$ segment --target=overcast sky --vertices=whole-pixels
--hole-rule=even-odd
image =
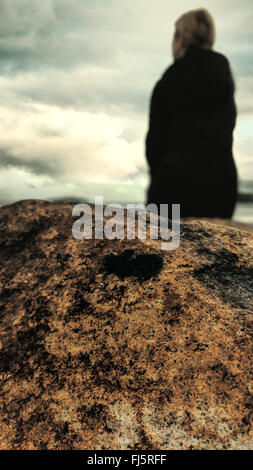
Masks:
[[[233,147],[240,178],[253,180],[253,13],[252,0],[209,0],[202,4],[197,1],[135,0],[0,0],[0,85],[1,89],[0,194],[0,204],[28,198],[52,199],[70,196],[94,201],[94,195],[103,195],[106,202],[145,202],[145,194],[149,181],[144,142],[148,124],[149,100],[153,87],[167,67],[173,63],[171,44],[176,19],[189,9],[206,7],[216,20],[217,38],[214,48],[228,57],[236,85],[235,97],[238,113]]]

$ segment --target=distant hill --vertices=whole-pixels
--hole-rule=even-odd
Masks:
[[[253,202],[253,194],[247,193],[239,193],[238,196],[237,201],[240,202]]]

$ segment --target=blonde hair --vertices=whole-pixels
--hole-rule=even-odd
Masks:
[[[186,48],[191,44],[197,44],[202,47],[211,49],[215,41],[216,37],[216,32],[215,23],[213,18],[211,14],[206,9],[200,8],[195,10],[191,10],[180,16],[176,22],[175,21],[176,33],[175,31],[176,36],[181,35],[183,38],[183,43]]]

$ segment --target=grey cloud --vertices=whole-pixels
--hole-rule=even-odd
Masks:
[[[38,0],[12,0],[11,2],[8,0],[0,0],[0,37],[16,36],[21,37],[28,33],[39,32],[45,28],[47,29],[56,24],[56,18],[54,12],[54,0],[43,0],[43,3]]]
[[[59,30],[48,32],[45,36],[41,37],[29,35],[19,38],[15,36],[8,39],[0,39],[0,52],[1,74],[4,75],[16,74],[23,71],[38,70],[42,72],[48,69],[72,69],[82,65],[97,64],[106,68],[119,65],[119,54],[110,41],[106,42],[106,38],[99,46],[97,42],[92,43],[88,37],[85,37],[84,33],[77,35],[63,34],[62,37]]]
[[[127,128],[123,129],[123,130],[118,136],[118,138],[120,138],[130,143],[134,142],[139,137],[139,133],[137,129],[130,127],[132,128]]]
[[[42,76],[38,73],[31,76],[30,80],[23,78],[18,81],[12,81],[9,86],[12,94],[16,96],[17,102],[21,100],[26,100],[32,102],[54,105],[64,108],[70,108],[92,112],[102,112],[109,114],[139,113],[144,114],[147,110],[149,97],[153,84],[148,84],[147,79],[141,75],[138,78],[138,83],[135,83],[134,79],[128,71],[121,74],[99,72],[96,70],[85,74],[74,71],[70,74],[63,72],[48,72],[46,76]]]
[[[23,157],[17,157],[11,154],[8,150],[0,149],[0,168],[7,168],[11,167],[22,168],[34,174],[39,175],[57,176],[62,174],[63,170],[62,169],[59,161],[55,160],[49,160],[35,159],[31,160]]]
[[[0,0],[0,59],[2,66],[2,73],[6,74],[35,69],[44,70],[48,68],[62,68],[74,67],[78,64],[89,63],[112,64],[118,62],[118,50],[113,31],[113,22],[119,28],[120,19],[110,15],[110,1],[86,1],[76,0],[71,2],[52,0],[29,0],[12,0],[11,4],[9,0]]]
[[[160,0],[160,7],[163,8],[164,14],[151,2],[140,0],[134,4],[132,0],[70,0],[11,0],[0,0],[0,53],[1,75],[10,76],[24,72],[41,76],[39,81],[35,83],[29,80],[25,86],[16,91],[18,97],[33,101],[65,107],[71,107],[96,112],[100,111],[115,114],[125,112],[146,113],[152,88],[162,73],[170,64],[171,57],[170,44],[165,42],[176,18],[180,13],[178,7],[164,0]],[[251,3],[245,0],[239,4],[234,0],[221,2],[216,0],[205,6],[212,12],[217,13],[219,26],[218,37],[223,41],[217,44],[217,49],[226,53],[229,59],[236,79],[243,74],[253,74],[253,41]],[[96,76],[94,82],[83,76],[81,70],[87,70],[96,69]],[[55,70],[55,81],[47,80],[48,70]],[[111,79],[106,72],[112,70],[119,71],[118,75]],[[185,0],[184,11],[192,7],[189,2]],[[140,20],[141,11],[145,11],[145,21]],[[236,20],[237,28],[232,22],[233,16]],[[79,75],[79,83],[75,75]]]
[[[51,128],[49,127],[44,127],[46,126],[39,128],[37,132],[39,132],[37,133],[43,137],[49,138],[52,137],[60,137],[64,136],[64,133],[56,129]]]
[[[141,0],[134,4],[131,0],[122,0],[120,2],[113,0],[44,0],[0,0],[0,60],[2,67],[2,74],[7,74],[30,70],[45,70],[49,68],[70,68],[86,64],[98,65],[102,68],[121,67],[123,58],[135,58],[142,56],[143,66],[145,60],[149,60],[155,66],[157,54],[164,60],[165,50],[171,48],[169,44],[161,44],[165,37],[163,29],[167,23],[168,32],[173,27],[174,21],[179,14],[179,8],[164,0],[160,0],[160,8],[164,9],[162,15],[158,7]],[[252,44],[253,38],[252,25],[252,5],[246,0],[239,2],[227,0],[222,2],[218,1],[206,2],[211,12],[217,13],[219,26],[218,35],[222,40],[224,45],[228,50],[233,46],[239,46],[233,53],[232,60],[240,73],[240,68],[245,66],[253,68],[252,53],[244,49],[244,43]],[[185,10],[192,6],[185,0],[184,5]],[[145,10],[145,22],[139,18]],[[234,17],[237,27],[229,21]]]
[[[149,97],[155,82],[170,63],[170,44],[163,42],[166,37],[155,21],[154,14],[162,28],[170,29],[179,12],[175,6],[171,6],[164,0],[160,0],[164,10],[164,16],[151,4],[140,0],[134,7],[130,0],[117,2],[113,0],[46,0],[42,2],[38,0],[0,0],[1,12],[0,62],[2,75],[9,76],[23,71],[40,76],[38,81],[30,80],[24,86],[14,91],[20,99],[91,111],[118,114],[123,112],[147,114]],[[244,41],[253,44],[250,20],[246,25],[242,21],[252,5],[247,1],[241,2],[240,7],[233,1],[215,1],[210,9],[219,12],[221,21],[220,28],[220,35],[235,74],[235,79],[245,73],[253,73],[253,60],[252,47],[244,47]],[[232,33],[226,6],[230,8],[231,14],[238,14],[238,26]],[[95,76],[90,80],[80,73],[81,68],[87,70],[96,67]],[[117,70],[121,72],[113,78],[107,75],[108,70]],[[47,79],[48,70],[55,71],[54,81]],[[145,9],[145,22],[140,22],[140,12]],[[189,8],[185,0],[185,9]],[[224,33],[221,28],[224,22]],[[240,17],[240,11],[245,13]],[[138,22],[142,28],[140,32]]]
[[[126,174],[124,178],[125,180],[129,180],[133,183],[136,183],[140,181],[141,180],[146,180],[148,175],[148,171],[147,166],[145,166],[138,164],[137,167],[136,171]]]

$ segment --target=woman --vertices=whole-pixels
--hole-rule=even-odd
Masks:
[[[234,97],[235,86],[228,59],[222,54],[212,50],[215,39],[215,27],[213,19],[206,9],[196,9],[184,14],[175,23],[175,32],[172,46],[174,62],[163,74],[154,87],[150,104],[149,127],[145,142],[146,148],[146,157],[150,167],[151,183],[147,193],[147,204],[156,203],[160,214],[160,204],[168,204],[170,219],[172,204],[180,204],[180,217],[211,217],[232,218],[237,198],[237,172],[232,152],[233,136],[237,113]]]

